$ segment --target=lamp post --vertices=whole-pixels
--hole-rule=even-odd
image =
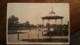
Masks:
[[[63,28],[62,30],[63,26],[62,23],[63,23],[61,18],[61,39],[62,41],[63,32]]]

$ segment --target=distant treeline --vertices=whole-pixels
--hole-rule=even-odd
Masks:
[[[68,25],[66,24],[62,25],[60,24],[54,25],[56,24],[48,24],[48,22],[45,26],[42,24],[38,24],[36,25],[32,24],[31,25],[29,21],[23,22],[25,23],[21,23],[17,20],[19,20],[19,18],[14,16],[15,15],[13,15],[9,17],[8,20],[8,30],[12,30],[23,29],[31,29],[36,28],[40,28],[44,27],[44,28],[48,27],[52,28],[57,27],[63,27],[68,28]]]

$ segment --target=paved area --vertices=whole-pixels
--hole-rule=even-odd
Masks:
[[[50,37],[49,36],[44,36],[42,35],[42,30],[41,29],[34,29],[34,30],[21,30],[22,31],[18,30],[18,31],[10,31],[12,34],[10,34],[8,35],[8,41],[9,43],[14,42],[14,43],[16,42],[19,43],[19,42],[24,42],[24,43],[31,43],[31,41],[33,41],[33,39],[37,41],[36,39],[41,39],[44,40],[44,39],[50,39]],[[52,36],[51,38],[54,40],[54,39],[61,39],[62,38],[62,39],[68,39],[69,38],[68,36]],[[21,32],[21,33],[16,33],[16,32]],[[14,34],[13,32],[15,32]],[[18,40],[18,38],[20,39]],[[31,40],[32,39],[32,40]],[[30,40],[31,40],[31,41]],[[47,40],[46,41],[47,41]]]

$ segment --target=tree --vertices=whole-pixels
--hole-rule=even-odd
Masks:
[[[46,26],[48,29],[49,31],[50,29],[50,23],[47,23]]]
[[[38,24],[39,29],[40,28],[44,26],[42,24]]]
[[[36,26],[33,24],[31,24],[30,27],[33,28]]]
[[[18,19],[19,21],[18,17],[16,17],[13,15],[9,17],[8,20],[8,29],[13,29],[18,27],[19,22]]]
[[[50,27],[50,23],[48,23],[47,22],[46,27]]]
[[[30,25],[29,21],[26,21],[25,26],[25,27],[29,28],[30,26]]]

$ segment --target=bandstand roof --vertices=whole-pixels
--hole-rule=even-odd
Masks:
[[[63,19],[63,17],[61,16],[44,16],[46,17],[42,17],[42,19]]]
[[[49,14],[48,16],[42,17],[42,19],[63,19],[63,16],[59,16],[56,14],[55,13],[53,10],[53,7],[52,10]]]

